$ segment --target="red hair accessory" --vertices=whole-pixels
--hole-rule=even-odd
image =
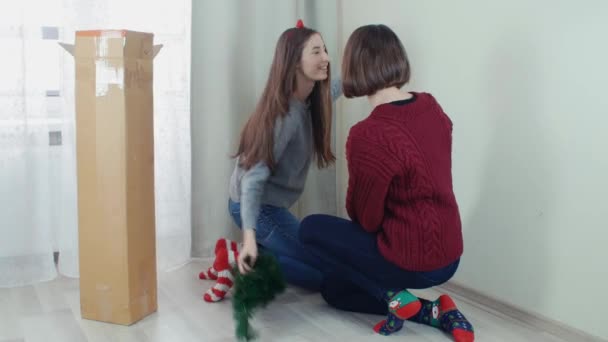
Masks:
[[[296,24],[296,28],[298,28],[299,29],[304,27],[304,24],[302,20],[300,19],[299,19]]]

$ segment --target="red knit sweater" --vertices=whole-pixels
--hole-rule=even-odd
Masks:
[[[414,100],[404,105],[384,104],[377,106],[368,117],[351,128],[346,145],[346,155],[348,163],[349,181],[345,208],[352,220],[357,222],[370,232],[376,232],[379,250],[386,259],[404,269],[412,271],[432,271],[448,265],[461,256],[463,247],[460,216],[452,185],[451,164],[451,141],[452,123],[432,95],[425,93],[414,93]]]

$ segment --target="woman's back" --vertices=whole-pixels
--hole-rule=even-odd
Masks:
[[[378,230],[378,245],[384,257],[405,269],[417,271],[433,270],[447,265],[457,259],[463,252],[460,216],[452,185],[451,164],[451,121],[430,94],[414,93],[413,99],[378,105],[372,112],[370,116],[353,127],[350,132],[347,147],[350,180],[347,198],[347,210],[369,231]]]

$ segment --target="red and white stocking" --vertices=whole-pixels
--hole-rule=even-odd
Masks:
[[[216,243],[214,253],[217,259],[218,251],[225,250],[230,250],[234,252],[238,252],[238,244],[235,242],[224,238],[220,238]],[[199,279],[206,280],[218,280],[218,271],[211,265],[206,272],[204,271],[199,273]]]
[[[232,272],[232,269],[236,264],[238,257],[238,245],[234,242],[224,239],[219,239],[215,249],[216,258],[212,267],[207,272],[208,274],[215,275],[216,282],[214,286],[206,291],[204,295],[204,300],[208,302],[217,302],[225,298],[226,295],[232,287],[234,279]]]

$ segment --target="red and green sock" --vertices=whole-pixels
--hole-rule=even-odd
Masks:
[[[400,330],[403,326],[403,322],[418,313],[421,308],[421,304],[417,297],[416,297],[406,290],[403,290],[399,292],[390,291],[386,293],[389,309],[388,307],[389,312],[386,319],[379,322],[374,326],[374,331],[382,335],[389,335]]]
[[[389,307],[389,312],[386,319],[376,324],[373,330],[382,335],[389,335],[402,329],[405,320],[407,320],[435,327],[451,335],[455,342],[474,342],[474,330],[472,325],[466,318],[457,308],[453,300],[447,295],[442,295],[436,300],[432,302],[428,300],[416,297],[407,290],[398,292],[392,291],[387,292],[386,297]]]
[[[441,295],[438,299],[432,302],[424,299],[419,299],[423,306],[418,313],[408,320],[438,328],[447,333],[451,334],[455,342],[470,342],[474,341],[474,330],[472,325],[466,318],[457,308],[453,300],[447,295]]]

